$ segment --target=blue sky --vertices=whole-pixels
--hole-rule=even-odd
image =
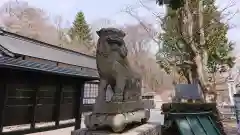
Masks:
[[[32,5],[43,9],[49,13],[55,15],[61,15],[63,18],[72,22],[74,18],[76,13],[81,10],[85,13],[86,19],[89,23],[91,23],[95,21],[100,19],[105,18],[112,20],[118,24],[125,24],[134,23],[138,22],[135,19],[123,12],[120,12],[124,9],[129,5],[135,9],[137,14],[147,18],[147,20],[155,24],[156,20],[152,14],[152,12],[157,12],[164,13],[164,9],[159,7],[155,4],[155,0],[141,0],[143,1],[147,1],[147,5],[152,11],[150,12],[144,8],[137,8],[140,7],[139,0],[24,0],[27,1]],[[232,24],[238,25],[238,26],[233,29],[229,31],[228,36],[230,39],[240,44],[240,34],[238,34],[240,30],[239,26],[240,26],[240,15],[236,15],[231,21]],[[230,4],[228,3],[234,0],[218,0],[217,0],[217,5],[221,8],[223,8]],[[233,12],[239,9],[240,11],[240,2],[237,2],[236,5],[231,7],[228,11],[229,11]],[[10,1],[8,0],[0,0],[0,5],[5,2]],[[240,47],[237,46],[236,49],[240,51]],[[235,0],[236,1],[240,1],[240,0]]]

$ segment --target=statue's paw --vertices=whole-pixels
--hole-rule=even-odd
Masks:
[[[113,95],[111,101],[112,102],[122,102],[123,100],[123,96],[117,95]]]

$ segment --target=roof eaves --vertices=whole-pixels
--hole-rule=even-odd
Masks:
[[[66,68],[60,67],[53,65],[40,63],[24,60],[16,59],[8,57],[0,57],[0,66],[4,67],[17,68],[32,70],[46,72],[57,74],[73,76],[76,76],[86,78],[90,78],[95,79],[99,78],[96,70],[94,70],[83,68],[84,69],[80,71],[73,68]]]
[[[11,57],[15,57],[15,54],[7,49],[5,48],[0,44],[0,51],[2,52],[7,56]]]

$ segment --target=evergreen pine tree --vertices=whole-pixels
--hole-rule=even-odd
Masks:
[[[88,45],[92,44],[92,39],[91,30],[85,19],[84,13],[81,11],[79,12],[78,12],[73,23],[73,25],[71,29],[70,30],[70,35],[73,40],[76,40],[82,43],[86,43],[86,45]]]

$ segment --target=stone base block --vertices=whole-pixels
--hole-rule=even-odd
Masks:
[[[100,114],[92,113],[88,115],[85,116],[85,120],[84,122],[87,128],[93,130],[98,129],[104,127],[111,127],[111,128],[114,132],[118,132],[118,133],[123,131],[127,125],[135,122],[142,123],[140,122],[145,123],[149,120],[150,116],[150,112],[151,111],[143,109],[145,110],[140,110],[132,112],[125,113],[111,114]]]
[[[129,130],[123,133],[114,133],[109,131],[103,130],[93,130],[85,129],[81,129],[73,131],[72,131],[71,135],[161,135],[161,124],[157,123],[148,123],[144,124]]]
[[[153,100],[140,100],[136,101],[132,101],[118,102],[113,102],[97,103],[95,104],[93,109],[93,113],[103,113],[110,114],[123,113],[132,112],[138,110],[148,109],[152,109],[156,106],[155,105]]]

